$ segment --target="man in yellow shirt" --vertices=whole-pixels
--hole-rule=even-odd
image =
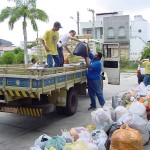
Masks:
[[[57,50],[57,43],[59,38],[59,34],[58,32],[60,28],[62,28],[61,24],[59,22],[55,22],[52,29],[45,32],[44,36],[42,38],[42,40],[41,40],[44,47],[46,51],[47,56],[47,60],[48,68],[54,67],[53,66],[53,59],[55,63],[54,66],[55,67],[59,67],[59,58]]]
[[[145,66],[145,74],[143,82],[144,82],[145,86],[150,85],[150,54],[148,57],[149,60],[147,61],[142,62],[140,63],[144,68]]]

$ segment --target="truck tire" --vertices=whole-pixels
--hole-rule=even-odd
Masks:
[[[65,110],[65,114],[69,116],[74,115],[76,113],[78,104],[78,96],[76,90],[74,88],[70,88],[67,92],[67,101]]]

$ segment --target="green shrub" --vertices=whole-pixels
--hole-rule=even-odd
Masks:
[[[5,52],[1,59],[3,65],[4,64],[13,64],[13,63],[15,56],[13,52]]]
[[[23,64],[24,62],[24,51],[20,51],[19,53],[15,55],[15,58],[13,63],[18,64]]]

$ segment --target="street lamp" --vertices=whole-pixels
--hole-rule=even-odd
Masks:
[[[75,17],[70,16],[71,19],[75,20],[75,21],[77,24],[77,33],[79,36],[79,11],[77,11],[77,20],[73,18]]]
[[[95,38],[95,24],[94,26],[95,20],[95,16],[94,18],[95,11],[92,9],[88,8],[87,10],[91,12],[92,12],[92,18],[93,30],[93,38]]]

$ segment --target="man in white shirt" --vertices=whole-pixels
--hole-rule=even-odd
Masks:
[[[58,43],[57,44],[57,48],[60,61],[59,66],[62,67],[63,67],[64,63],[63,46],[70,54],[71,52],[68,47],[69,46],[67,46],[70,39],[76,41],[81,42],[81,41],[74,37],[76,33],[74,30],[70,30],[70,32],[66,34],[63,34],[59,39]]]

